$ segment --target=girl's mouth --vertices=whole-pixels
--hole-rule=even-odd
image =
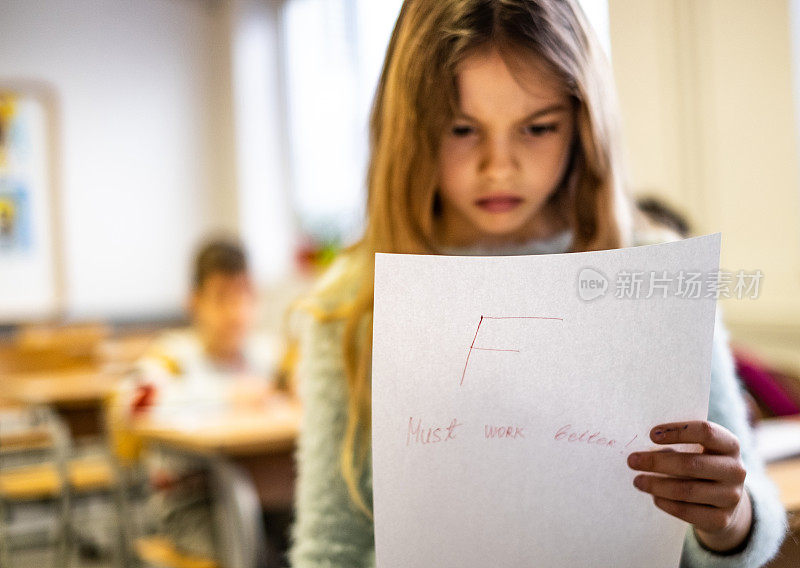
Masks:
[[[521,204],[523,200],[522,198],[510,195],[499,195],[482,198],[475,201],[475,205],[487,212],[494,213],[501,213],[511,211]]]

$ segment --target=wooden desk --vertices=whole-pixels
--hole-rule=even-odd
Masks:
[[[178,420],[161,420],[145,417],[136,421],[135,432],[146,441],[194,452],[221,454],[229,456],[243,456],[283,452],[292,448],[300,428],[301,409],[299,403],[288,400],[274,401],[263,409],[246,411],[205,418],[201,423],[193,424],[182,423]]]
[[[100,435],[103,431],[102,406],[104,399],[112,393],[118,384],[119,377],[96,370],[60,371],[14,374],[3,377],[2,390],[3,397],[21,403],[31,405],[47,405],[53,407],[66,422],[74,438]]]
[[[133,431],[146,442],[179,453],[188,454],[205,459],[226,459],[244,468],[252,479],[261,504],[266,509],[279,509],[292,506],[295,472],[293,454],[294,444],[300,428],[301,408],[298,402],[284,400],[275,402],[262,410],[246,412],[208,418],[201,424],[188,425],[172,420],[158,420],[146,417],[137,421]]]
[[[257,532],[251,529],[260,525],[260,515],[255,511],[248,511],[249,506],[241,500],[253,503],[257,500],[265,511],[286,511],[291,509],[294,491],[295,469],[293,451],[301,420],[301,408],[298,402],[286,399],[275,399],[263,409],[208,417],[192,424],[169,419],[141,418],[135,422],[134,431],[146,443],[175,454],[194,458],[210,472],[219,551],[221,564],[227,568],[252,568],[256,565]]]

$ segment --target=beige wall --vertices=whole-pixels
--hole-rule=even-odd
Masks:
[[[220,230],[238,232],[248,246],[254,271],[261,283],[271,284],[290,271],[292,256],[293,223],[285,189],[285,142],[282,134],[277,17],[280,0],[141,0],[132,2],[50,0],[46,2],[0,2],[0,85],[33,82],[46,85],[59,110],[57,181],[60,229],[54,239],[63,270],[63,314],[74,319],[159,317],[181,311],[186,293],[192,253],[201,237]]]
[[[658,194],[689,216],[696,234],[723,232],[722,270],[763,270],[762,291],[758,300],[723,299],[722,308],[735,339],[743,340],[782,365],[800,369],[800,182],[798,178],[798,136],[792,85],[792,50],[789,0],[609,0],[613,62],[621,104],[633,190]]]
[[[127,2],[51,0],[47,2],[0,2],[0,76],[11,83],[32,81],[49,86],[60,114],[57,142],[60,234],[56,236],[58,251],[63,258],[66,314],[75,317],[140,317],[179,310],[185,293],[190,253],[197,239],[209,228],[235,226],[235,206],[229,199],[230,145],[225,100],[218,81],[226,64],[226,55],[218,37],[225,32],[220,3],[191,0],[143,0]]]

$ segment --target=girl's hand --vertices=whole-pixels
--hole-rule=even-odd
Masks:
[[[734,434],[718,424],[706,421],[691,421],[663,424],[651,429],[650,438],[657,444],[693,443],[703,445],[703,453],[680,452],[670,449],[630,453],[627,464],[633,469],[659,475],[637,475],[633,483],[637,488],[652,495],[655,505],[666,512],[693,525],[698,539],[709,549],[722,552],[737,548],[747,537],[752,524],[752,508],[748,494],[744,487],[746,472],[740,457],[738,440]]]

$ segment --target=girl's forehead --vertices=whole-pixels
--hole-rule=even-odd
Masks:
[[[541,61],[531,56],[515,56],[511,58],[505,58],[495,49],[477,51],[469,55],[458,65],[456,80],[460,110],[467,115],[478,117],[482,114],[516,114],[527,115],[558,103],[567,103],[568,96],[562,81]]]

